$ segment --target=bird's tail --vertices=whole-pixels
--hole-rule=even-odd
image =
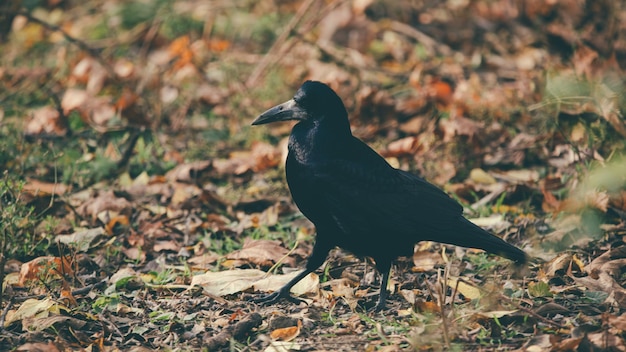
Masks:
[[[526,253],[520,249],[506,242],[500,238],[484,230],[463,217],[461,217],[461,221],[465,223],[461,227],[465,233],[460,236],[456,237],[453,244],[465,247],[482,249],[487,252],[501,256],[514,261],[516,265],[520,266],[525,265],[528,261],[528,257]],[[437,241],[446,242],[445,240],[437,239]]]

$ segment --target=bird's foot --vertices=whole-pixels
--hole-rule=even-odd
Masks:
[[[386,309],[386,302],[382,302],[378,301],[375,303],[374,301],[368,300],[364,302],[363,302],[361,306],[367,313],[378,313]]]
[[[385,309],[385,305],[386,306],[385,302],[380,302],[380,301],[369,311],[376,313],[380,312]]]
[[[286,299],[291,302],[297,305],[301,303],[307,303],[303,300],[295,297],[290,294],[288,290],[279,290],[255,299],[252,301],[256,303],[267,304],[274,304],[282,299]]]

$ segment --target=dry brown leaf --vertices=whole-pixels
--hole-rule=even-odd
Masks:
[[[214,106],[222,103],[225,96],[225,94],[220,88],[213,85],[210,85],[206,83],[202,83],[196,88],[195,93],[197,98],[206,104],[210,106]]]
[[[77,306],[78,304],[72,293],[72,291],[67,281],[62,282],[62,287],[60,291],[60,297],[59,297],[61,301],[67,307],[73,308]]]
[[[620,210],[626,211],[626,191],[622,190],[620,192],[616,194],[611,196],[609,202],[610,205]]]
[[[87,102],[90,97],[88,93],[84,89],[71,88],[66,90],[61,101],[61,107],[63,108],[64,114],[68,114],[74,110],[80,110]]]
[[[479,168],[475,168],[470,171],[469,179],[475,183],[488,185],[493,184],[497,182],[495,178],[483,170]]]
[[[75,232],[71,234],[65,235],[57,235],[55,238],[56,241],[70,246],[76,250],[80,252],[84,252],[88,251],[94,241],[99,237],[105,235],[105,231],[101,226],[96,228],[84,230]]]
[[[41,351],[52,352],[59,352],[61,351],[56,345],[53,341],[49,341],[46,343],[42,342],[26,343],[16,347],[15,352],[37,352]]]
[[[267,292],[272,292],[280,289],[292,279],[300,273],[300,269],[288,274],[278,275],[271,275],[255,282],[253,286],[257,290]],[[290,292],[297,296],[301,296],[307,293],[317,292],[319,289],[319,279],[318,275],[314,273],[311,273],[304,278],[291,288]]]
[[[69,187],[60,183],[52,183],[44,182],[34,179],[28,179],[27,183],[24,184],[22,191],[27,192],[36,197],[39,196],[48,196],[53,194],[56,195],[62,195],[66,193]]]
[[[187,260],[187,263],[191,264],[195,267],[205,268],[205,269],[209,267],[209,265],[214,263],[221,258],[221,256],[213,252],[208,252],[210,253],[205,253],[201,255],[197,255]]]
[[[384,157],[395,157],[407,155],[412,155],[416,153],[419,147],[418,138],[414,136],[410,136],[388,143],[386,150],[381,153]]]
[[[135,70],[135,66],[133,62],[125,58],[121,58],[117,60],[116,60],[113,66],[113,70],[116,75],[120,78],[128,78],[132,76],[134,74]]]
[[[144,263],[146,259],[146,251],[136,247],[132,247],[130,248],[123,248],[122,251],[127,258],[133,261],[140,263]]]
[[[556,212],[561,212],[576,213],[588,208],[594,208],[606,213],[608,209],[609,201],[609,195],[604,191],[589,190],[583,194],[578,192],[572,196],[560,202]]]
[[[540,185],[541,191],[543,195],[542,210],[546,212],[551,213],[555,212],[561,207],[561,202],[558,200],[556,198],[552,192],[546,188],[547,180],[541,180]]]
[[[453,291],[455,290],[464,296],[466,300],[473,300],[481,298],[481,293],[478,288],[467,283],[459,279],[460,278],[450,277],[448,280],[447,284]]]
[[[17,310],[11,310],[7,313],[4,327],[7,327],[14,322],[30,318],[41,317],[47,317],[51,313],[59,313],[59,308],[58,303],[53,301],[49,296],[41,300],[35,299],[28,299],[21,304]]]
[[[253,286],[255,282],[265,277],[268,274],[258,269],[245,269],[241,270],[232,270],[216,272],[207,272],[203,274],[195,275],[191,279],[190,287],[196,286],[201,286],[209,293],[218,296],[222,296],[241,292],[247,290]]]
[[[568,338],[561,341],[553,345],[551,351],[557,352],[561,352],[578,351],[578,347],[583,339],[583,337],[578,337],[576,338]]]
[[[86,121],[94,128],[104,131],[108,128],[109,122],[116,118],[117,112],[110,97],[104,96],[98,96],[96,97],[91,97],[81,110],[81,114]]]
[[[194,184],[180,183],[177,182],[171,185],[174,189],[170,202],[171,207],[176,208],[181,208],[182,205],[188,203],[201,194],[202,190],[198,186]]]
[[[67,129],[65,126],[66,122],[61,119],[61,115],[58,110],[51,106],[45,106],[40,108],[36,109],[31,112],[32,117],[26,126],[25,131],[26,135],[38,135],[43,134],[50,135],[63,136],[67,134]]]
[[[168,241],[157,241],[153,246],[153,250],[156,252],[169,251],[174,252],[178,252],[181,248],[180,243],[179,245],[176,241],[170,240]]]
[[[492,172],[498,179],[501,179],[509,183],[525,183],[535,185],[540,178],[539,172],[537,170],[525,169],[518,170],[511,170],[500,172]]]
[[[246,214],[242,212],[237,212],[237,216],[239,221],[238,223],[234,223],[229,226],[229,229],[239,234],[243,232],[245,229],[252,228],[256,228],[260,226],[275,226],[278,222],[278,217],[280,212],[281,206],[280,204],[276,204],[267,208],[263,212],[259,213]]]
[[[535,335],[529,339],[530,340],[526,343],[524,351],[527,352],[543,352],[550,351],[553,345],[551,339],[551,335],[545,334],[540,335]]]
[[[232,252],[225,256],[227,259],[242,260],[250,262],[260,266],[264,266],[268,267],[282,259],[287,264],[291,266],[295,265],[295,260],[291,257],[286,257],[286,255],[289,251],[277,240],[265,240],[261,239],[255,240],[248,237],[244,240],[243,249]]]
[[[597,332],[588,334],[587,336],[592,345],[600,351],[626,351],[626,344],[621,336],[612,335],[607,332]]]
[[[218,296],[222,296],[241,292],[253,288],[260,291],[269,292],[278,290],[282,287],[290,280],[300,273],[298,271],[283,275],[272,275],[268,276],[267,273],[256,269],[238,269],[218,272],[207,272],[203,274],[193,276],[190,285],[192,287],[197,285],[202,287],[209,293]],[[318,276],[312,272],[295,285],[291,290],[292,294],[299,295],[316,290],[319,285]]]
[[[600,272],[605,272],[616,278],[619,278],[621,274],[621,270],[625,267],[626,261],[626,246],[619,246],[621,247],[614,248],[605,252],[588,264],[585,270],[590,276],[596,276]]]
[[[462,116],[458,116],[440,120],[439,127],[443,133],[443,142],[450,142],[457,136],[466,136],[471,139],[475,135],[484,127],[484,124],[470,119]]]
[[[420,272],[424,272],[433,270],[437,265],[443,265],[444,262],[439,252],[433,252],[428,250],[426,251],[415,251],[413,255],[413,260],[414,266],[411,271]]]
[[[561,276],[567,272],[573,267],[582,272],[583,267],[578,267],[578,261],[576,261],[571,253],[561,253],[548,262],[543,265],[543,269],[548,279],[551,279],[557,276]]]
[[[440,309],[439,305],[435,302],[431,301],[426,301],[418,300],[415,305],[416,305],[416,309],[420,312],[433,313],[439,313]]]
[[[505,311],[492,311],[478,312],[473,315],[479,319],[498,319],[503,317],[512,315],[518,312],[518,310],[509,310]]]
[[[332,291],[332,297],[335,298],[339,297],[343,299],[348,305],[351,309],[355,309],[358,304],[358,297],[355,293],[355,288],[350,284],[352,283],[349,279],[343,278],[335,279],[324,283],[325,286],[330,284]]]
[[[43,276],[49,277],[52,276],[62,279],[64,277],[70,277],[74,274],[73,266],[74,264],[66,257],[61,258],[59,257],[45,256],[47,257],[40,257],[32,260],[26,263],[22,264],[18,284],[20,286],[24,286],[29,281],[38,279]]]
[[[456,175],[457,171],[455,164],[453,162],[446,160],[441,160],[437,162],[437,174],[432,180],[435,184],[439,185],[443,185],[447,183]]]
[[[102,212],[114,212],[116,213],[130,216],[134,208],[134,206],[125,198],[116,196],[113,191],[103,191],[95,195],[93,199],[84,203],[77,208],[77,212],[82,216],[86,218],[91,218],[94,222]]]
[[[613,315],[610,315],[608,319],[609,325],[610,326],[612,330],[611,332],[615,334],[623,334],[626,330],[626,315],[622,314],[624,315],[617,316]]]
[[[281,156],[283,151],[268,143],[260,142],[257,141],[252,143],[251,150],[251,157],[253,162],[252,169],[255,173],[256,172],[262,171],[276,166],[280,164],[282,160]]]
[[[294,339],[299,335],[302,324],[299,319],[296,326],[280,328],[273,330],[270,333],[271,338],[275,340],[290,341]]]
[[[107,223],[105,227],[105,231],[109,234],[113,234],[116,226],[128,227],[130,223],[130,221],[127,216],[123,215],[119,215],[111,218],[109,222]]]

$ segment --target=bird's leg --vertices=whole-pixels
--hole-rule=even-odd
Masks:
[[[290,291],[291,288],[310,273],[314,271],[317,268],[310,269],[307,264],[307,268],[299,274],[278,290],[273,292],[269,294],[254,300],[255,303],[261,303],[272,304],[278,302],[280,299],[285,298],[292,302],[296,304],[303,302],[302,300],[295,297],[291,296]]]
[[[254,302],[258,303],[273,304],[284,298],[285,298],[294,303],[298,304],[304,301],[290,295],[290,291],[292,287],[309,274],[322,265],[331,247],[319,241],[317,241],[310,256],[307,262],[305,270],[300,273],[277,291],[254,300]]]
[[[380,286],[380,290],[378,302],[374,308],[374,312],[378,312],[384,309],[386,304],[386,299],[388,295],[387,288],[390,272],[391,267],[391,263],[384,262],[379,264],[377,260],[377,267],[379,271],[382,275]]]

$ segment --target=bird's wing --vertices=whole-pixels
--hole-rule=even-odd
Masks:
[[[366,160],[343,160],[339,159],[326,161],[311,168],[309,176],[321,192],[329,213],[345,232],[369,232],[373,230],[382,230],[402,236],[419,235],[423,240],[436,235],[442,231],[453,230],[458,218],[462,213],[462,207],[443,191],[419,177],[403,171],[392,168],[379,155],[369,157],[365,156]]]

